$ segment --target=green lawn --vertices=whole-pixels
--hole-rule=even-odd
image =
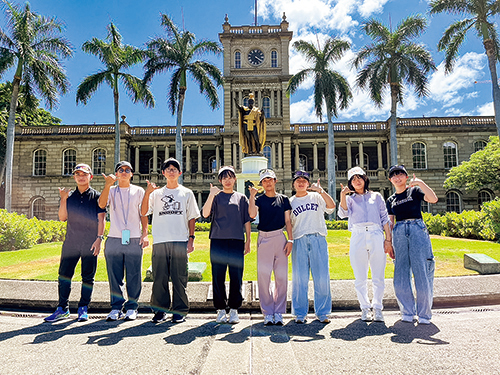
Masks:
[[[8,279],[39,280],[57,280],[57,276],[61,246],[61,242],[37,245],[30,249],[7,252],[0,252],[0,278]],[[468,270],[463,267],[463,257],[465,253],[483,253],[500,261],[500,244],[483,241],[467,240],[445,237],[431,236],[436,260],[436,277],[469,275],[478,274],[474,271]],[[328,237],[330,274],[332,279],[353,279],[353,275],[349,260],[349,239],[351,234],[347,231],[334,230],[328,232]],[[211,281],[211,274],[208,232],[196,232],[195,252],[190,254],[189,260],[193,262],[207,262],[207,268],[203,276],[203,281]],[[252,233],[252,252],[245,257],[244,280],[256,280],[256,247],[257,233]],[[99,257],[96,281],[107,281],[106,265],[102,251]],[[144,250],[143,265],[143,274],[145,278],[146,269],[151,265],[151,246]],[[391,278],[393,274],[393,263],[388,259],[386,270],[386,277]],[[80,270],[78,265],[74,280],[78,281]],[[289,262],[289,278],[291,278],[291,262]]]

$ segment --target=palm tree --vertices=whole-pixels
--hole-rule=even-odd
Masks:
[[[173,70],[167,95],[168,107],[173,116],[177,111],[176,136],[176,158],[180,163],[181,171],[183,167],[182,124],[183,107],[187,88],[187,72],[199,86],[199,91],[205,95],[212,109],[216,109],[220,106],[216,87],[222,86],[223,80],[221,71],[214,65],[206,61],[199,60],[193,61],[193,59],[206,53],[213,53],[218,56],[222,51],[219,45],[212,41],[196,41],[195,35],[188,31],[179,31],[177,27],[167,15],[161,14],[161,24],[167,33],[167,38],[158,37],[148,42],[148,50],[152,53],[145,65],[145,70],[144,82],[150,82],[155,74]]]
[[[397,117],[397,104],[403,104],[404,83],[412,85],[419,97],[428,96],[428,87],[427,73],[436,70],[431,54],[425,47],[412,41],[420,36],[428,25],[426,19],[419,15],[407,17],[399,24],[394,32],[378,21],[373,19],[369,20],[362,28],[369,37],[375,42],[362,48],[352,62],[357,70],[364,64],[356,79],[357,86],[369,90],[370,98],[377,106],[381,107],[383,102],[383,91],[390,87],[391,103],[390,132],[390,142],[391,164],[395,166],[398,162],[396,133]]]
[[[60,35],[64,26],[54,18],[48,18],[32,12],[28,3],[22,8],[6,1],[7,24],[4,30],[0,29],[0,74],[15,66],[14,78],[12,84],[12,94],[7,128],[6,167],[5,207],[10,213],[11,207],[13,159],[15,128],[15,116],[18,102],[19,90],[21,81],[24,85],[24,93],[27,103],[35,101],[34,91],[43,98],[50,110],[56,105],[58,98],[58,93],[67,93],[69,84],[60,60],[72,56],[72,50],[69,41]]]
[[[434,0],[430,2],[431,14],[446,12],[453,14],[463,14],[471,16],[462,20],[458,20],[451,24],[445,31],[443,36],[438,43],[438,50],[441,51],[445,50],[445,72],[449,73],[453,68],[454,63],[457,57],[459,48],[464,40],[467,32],[474,28],[478,36],[482,41],[488,60],[491,78],[495,119],[498,134],[500,137],[500,90],[497,77],[496,64],[500,59],[500,47],[495,22],[491,21],[492,17],[500,14],[500,2],[497,0]]]
[[[82,46],[83,51],[98,57],[101,62],[105,65],[105,68],[85,78],[78,87],[76,97],[77,104],[81,102],[86,105],[88,101],[91,97],[103,83],[107,83],[113,89],[114,103],[115,131],[115,144],[114,161],[116,165],[120,160],[120,138],[119,115],[119,88],[118,83],[121,82],[127,93],[132,99],[134,103],[141,102],[148,107],[154,107],[154,98],[147,85],[145,85],[141,79],[123,71],[138,63],[142,63],[148,55],[146,51],[140,49],[129,45],[122,44],[122,37],[114,24],[112,23],[107,27],[108,33],[107,38],[108,42],[95,38],[85,42]]]
[[[352,99],[352,95],[349,84],[345,78],[339,73],[331,69],[331,65],[341,59],[344,54],[350,47],[349,42],[336,38],[329,38],[325,43],[322,49],[318,41],[318,49],[312,43],[302,40],[294,42],[293,47],[310,63],[310,67],[304,69],[293,75],[289,81],[287,89],[287,95],[293,94],[298,88],[303,81],[310,77],[314,80],[314,105],[316,114],[321,120],[323,113],[323,104],[326,111],[328,125],[328,191],[335,201],[336,199],[335,150],[334,143],[334,133],[333,129],[332,116],[338,117],[338,109],[346,109]]]

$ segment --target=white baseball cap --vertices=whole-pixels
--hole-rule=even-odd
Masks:
[[[259,182],[263,182],[261,181],[266,178],[271,178],[276,179],[276,175],[274,171],[271,169],[264,169],[259,172]]]
[[[350,181],[353,176],[356,175],[366,175],[365,171],[360,167],[358,166],[353,168],[352,168],[348,171],[347,175],[348,177],[348,181]]]

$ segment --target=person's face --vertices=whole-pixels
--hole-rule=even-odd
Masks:
[[[391,182],[395,187],[400,186],[406,185],[406,182],[408,178],[408,175],[402,171],[396,171],[389,179]]]
[[[177,168],[172,165],[168,165],[162,172],[166,179],[169,180],[177,180],[181,173],[180,172]]]
[[[92,179],[92,175],[90,174],[88,174],[82,171],[77,171],[75,172],[74,173],[74,179],[78,186],[84,186],[89,184]]]
[[[275,190],[276,180],[276,179],[269,177],[265,177],[261,182],[262,187],[263,187],[266,192],[272,192]]]
[[[306,178],[300,177],[296,179],[293,184],[296,191],[299,192],[306,192],[309,187],[309,182]]]
[[[236,177],[230,176],[225,176],[219,180],[222,185],[224,189],[228,190],[233,189],[234,185],[236,181]]]
[[[133,175],[132,171],[129,167],[125,166],[121,166],[116,172],[116,176],[118,179],[119,180],[129,180],[131,179]]]
[[[354,175],[351,180],[351,183],[353,187],[357,193],[364,192],[365,182],[361,175]]]
[[[250,108],[252,108],[254,104],[254,100],[253,99],[249,99],[248,102],[249,109]]]

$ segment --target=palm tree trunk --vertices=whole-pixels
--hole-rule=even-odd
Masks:
[[[391,83],[391,105],[390,128],[390,155],[391,165],[398,165],[398,159],[397,138],[396,134],[397,122],[397,92],[396,87],[397,83],[393,84]]]
[[[183,164],[183,153],[182,130],[182,117],[183,107],[185,96],[186,87],[179,87],[179,96],[177,112],[176,136],[176,159],[180,162],[181,171],[184,169]],[[181,174],[178,181],[181,185],[183,182],[183,178]]]
[[[332,115],[330,110],[327,110],[328,130],[328,165],[327,169],[328,177],[328,192],[333,199],[337,205],[336,192],[336,179],[335,156],[334,133],[332,119]],[[336,208],[334,213],[330,215],[329,219],[333,221],[336,217]]]
[[[498,83],[497,73],[496,68],[496,64],[495,47],[493,41],[490,39],[486,39],[483,43],[488,59],[489,67],[491,76],[492,86],[493,104],[494,108],[495,120],[498,134],[500,138],[500,89]]]
[[[114,95],[114,104],[115,126],[115,139],[114,162],[115,167],[120,161],[120,136],[119,113],[119,95],[117,87],[117,82],[115,79],[115,86],[113,91]]]
[[[5,208],[8,212],[12,212],[12,182],[14,143],[15,131],[15,115],[17,107],[20,83],[21,79],[19,75],[15,75],[13,82],[11,102],[10,105],[9,116],[6,134],[6,149],[5,162],[6,166],[5,189]]]

